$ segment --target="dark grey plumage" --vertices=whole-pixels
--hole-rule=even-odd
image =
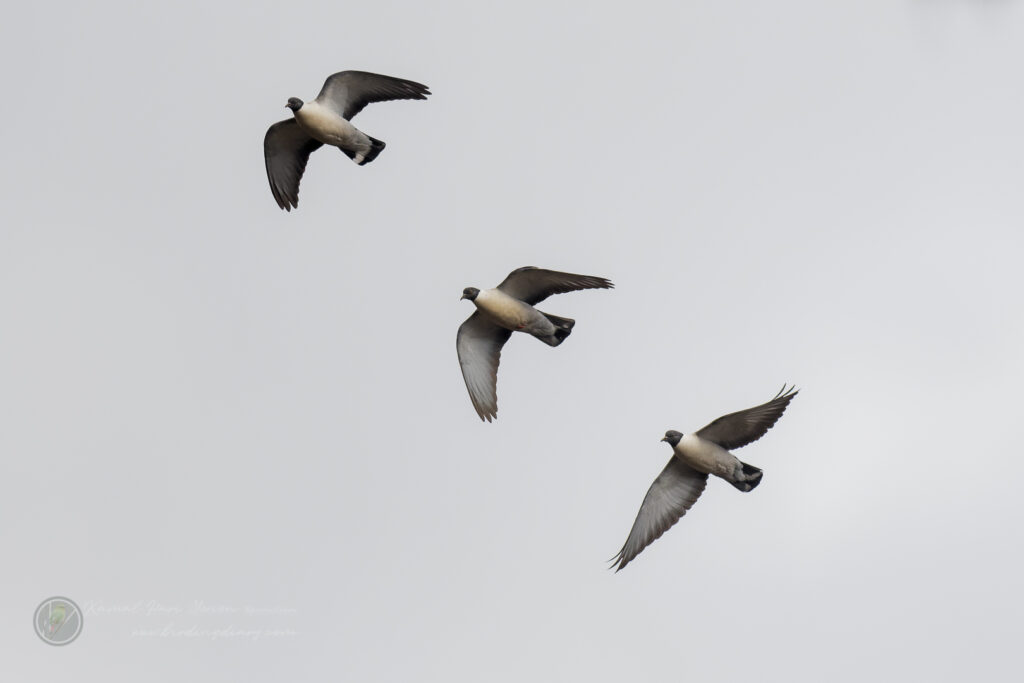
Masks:
[[[316,100],[330,106],[346,120],[350,120],[370,103],[405,99],[416,100],[425,100],[431,93],[427,86],[413,81],[367,72],[350,70],[333,74],[327,78]]]
[[[497,410],[496,384],[498,367],[502,348],[511,336],[512,331],[496,325],[487,315],[477,310],[460,327],[457,334],[457,349],[464,380],[474,408],[482,420],[491,421],[496,418]]]
[[[649,488],[625,543],[616,556],[610,560],[616,572],[620,571],[644,549],[660,537],[677,522],[694,504],[706,487],[708,474],[697,471],[676,457],[672,457],[663,470]]]
[[[787,390],[785,385],[772,400],[758,406],[726,415],[715,420],[695,433],[698,437],[717,444],[727,450],[743,447],[759,439],[776,423],[798,391],[793,386]]]
[[[324,144],[309,136],[299,125],[295,119],[288,119],[274,124],[268,130],[264,141],[265,161],[268,178],[273,195],[279,207],[288,211],[297,207],[299,186],[310,155]]]
[[[535,305],[555,294],[593,288],[614,288],[613,284],[605,278],[553,271],[530,266],[513,270],[497,288],[513,297],[531,305]]]
[[[663,441],[668,442],[670,446],[675,447],[679,442],[683,436],[683,434],[677,431],[673,430],[668,430],[662,440]]]

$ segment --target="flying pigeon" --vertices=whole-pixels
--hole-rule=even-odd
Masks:
[[[709,473],[722,478],[741,491],[749,492],[758,486],[763,471],[739,460],[729,451],[742,447],[759,439],[776,423],[798,391],[784,387],[773,399],[761,405],[720,417],[695,433],[686,435],[674,430],[668,431],[662,439],[673,447],[673,457],[649,489],[624,546],[611,561],[619,572],[644,549],[669,529],[691,508],[705,488]]]
[[[481,419],[489,422],[496,418],[497,408],[496,381],[501,349],[514,331],[525,332],[554,347],[560,345],[572,331],[575,321],[538,311],[534,306],[552,295],[578,290],[596,288],[614,288],[613,284],[605,278],[546,270],[530,266],[514,270],[494,289],[482,290],[472,287],[464,288],[462,298],[472,301],[478,309],[460,326],[457,336],[457,351],[464,379],[472,402]]]
[[[369,103],[405,99],[424,100],[431,94],[427,86],[411,81],[360,71],[344,71],[329,76],[315,100],[308,103],[292,96],[285,106],[293,111],[293,117],[274,124],[267,131],[264,142],[265,163],[272,192],[279,206],[288,211],[297,207],[299,184],[310,154],[325,144],[337,147],[360,166],[373,161],[385,147],[385,143],[367,135],[353,126],[349,121]]]

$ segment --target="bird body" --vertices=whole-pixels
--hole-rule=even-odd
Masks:
[[[686,464],[699,472],[727,479],[732,476],[739,465],[739,460],[731,453],[720,446],[709,441],[704,440],[694,434],[685,434],[673,448],[674,454]]]
[[[760,481],[761,475],[760,470],[744,463],[728,450],[713,442],[691,433],[683,436],[673,447],[674,456],[699,473],[716,476],[725,480],[744,492],[754,489]],[[756,469],[756,477],[749,472]]]
[[[525,332],[539,338],[548,338],[555,334],[556,329],[554,324],[541,312],[532,306],[512,297],[498,289],[494,288],[480,291],[473,301],[479,310],[483,312],[498,324],[508,330]]]
[[[302,129],[315,139],[322,143],[353,151],[361,151],[368,152],[371,146],[369,137],[332,109],[314,101],[304,102],[301,107],[294,111],[294,117]]]

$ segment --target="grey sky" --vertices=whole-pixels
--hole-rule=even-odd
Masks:
[[[393,3],[39,3],[12,8],[0,29],[7,100],[0,135],[0,453],[0,672],[5,680],[615,680],[1012,680],[1021,614],[1020,388],[1024,373],[1021,252],[1024,209],[1024,11],[1020,3],[909,0],[641,3]],[[765,471],[762,486],[748,495],[714,480],[688,516],[617,575],[605,570],[670,449],[657,441],[667,428],[691,432],[719,415],[769,399],[787,381],[803,389],[777,426],[741,456]],[[351,67],[429,84],[431,100],[370,105],[355,123],[389,147],[363,169],[332,149],[312,155],[297,213],[278,210],[265,180],[261,139],[289,96],[314,97],[327,74]],[[618,288],[553,297],[543,309],[578,320],[572,337],[556,350],[518,334],[503,352],[497,423],[480,423],[465,392],[455,353],[455,330],[473,307],[458,300],[464,286],[490,287],[523,264],[607,276]],[[70,596],[86,610],[82,636],[65,648],[46,647],[32,631],[32,609],[51,595]],[[227,628],[293,631],[259,638],[194,635]]]

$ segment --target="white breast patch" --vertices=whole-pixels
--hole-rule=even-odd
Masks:
[[[474,301],[478,307],[509,329],[516,329],[523,325],[527,322],[526,311],[526,305],[514,298],[497,289],[481,290]]]
[[[354,137],[359,132],[352,124],[331,110],[314,102],[307,102],[295,114],[295,118],[304,129],[317,140],[329,144],[338,145],[352,142]]]

